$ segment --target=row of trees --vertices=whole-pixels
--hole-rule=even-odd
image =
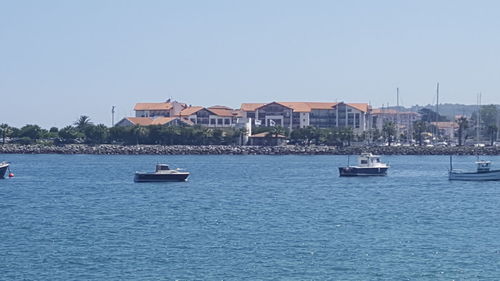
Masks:
[[[94,125],[88,116],[82,116],[71,125],[59,129],[55,127],[46,130],[36,125],[27,125],[19,129],[5,124],[0,124],[0,131],[3,144],[8,138],[17,143],[26,144],[47,142],[57,144],[83,143],[92,144],[118,143],[129,145],[141,144],[180,145],[241,144],[246,133],[244,129],[230,128],[209,128],[196,125],[183,127],[177,126],[163,126],[159,125],[145,126],[115,127],[109,128],[102,124]],[[319,145],[321,144],[343,146],[350,145],[352,141],[365,141],[376,140],[387,134],[375,130],[358,136],[354,134],[351,128],[337,128],[323,129],[311,127],[295,129],[291,132],[286,128],[278,127],[260,127],[254,128],[253,133],[267,132],[269,137],[286,136],[292,144],[308,145],[313,144]]]
[[[2,137],[2,143],[6,143],[6,139],[13,139],[16,143],[27,144],[45,142],[57,144],[83,143],[90,144],[94,144],[117,143],[130,145],[141,144],[159,144],[164,145],[187,144],[191,145],[212,144],[231,144],[239,142],[244,132],[239,129],[228,129],[224,130],[216,128],[209,128],[198,126],[187,127],[154,125],[150,126],[114,127],[109,128],[102,124],[94,125],[88,116],[82,116],[73,124],[60,129],[54,127],[48,130],[43,129],[37,125],[27,125],[19,129],[5,124],[0,124],[0,133]]]
[[[149,144],[172,145],[180,144],[193,145],[224,144],[241,144],[245,133],[244,129],[230,128],[221,129],[198,126],[188,126],[184,127],[155,125],[149,126],[114,127],[109,128],[102,124],[94,125],[88,116],[82,116],[72,124],[60,129],[53,127],[48,130],[42,128],[37,125],[26,125],[21,128],[12,127],[6,124],[0,124],[0,135],[3,145],[8,138],[22,144],[27,144],[41,142],[49,142],[57,144],[80,143],[94,144],[117,143],[130,145],[139,144]],[[349,146],[353,142],[360,142],[373,143],[386,142],[389,146],[396,140],[416,140],[419,145],[423,145],[426,133],[438,131],[431,123],[437,120],[446,121],[445,117],[438,115],[430,109],[421,110],[422,119],[413,123],[411,131],[406,131],[397,136],[396,124],[392,122],[386,122],[380,130],[374,129],[364,132],[360,135],[354,135],[352,128],[322,128],[310,127],[295,129],[290,132],[287,128],[279,127],[258,127],[253,129],[253,133],[268,132],[270,137],[286,136],[292,144],[308,145],[312,144],[321,145]],[[458,127],[457,133],[458,145],[463,145],[465,141],[477,134],[477,130],[493,144],[496,139],[498,131],[498,111],[496,106],[488,105],[481,108],[481,114],[473,114],[470,120],[465,117],[461,117],[456,120]],[[477,122],[483,126],[477,127]]]

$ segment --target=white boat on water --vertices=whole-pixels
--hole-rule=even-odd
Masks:
[[[450,161],[449,180],[475,181],[495,181],[500,180],[500,170],[491,170],[491,161],[480,160],[475,162],[477,166],[476,171],[466,171],[455,169],[453,169],[451,155],[450,157]]]
[[[390,166],[380,161],[380,156],[374,155],[370,153],[362,153],[358,158],[358,165],[352,166],[348,164],[347,166],[343,167],[339,167],[339,174],[341,177],[362,176],[383,176],[387,175],[387,171]]]
[[[9,163],[7,162],[0,162],[0,179],[3,179],[6,173],[9,168]]]

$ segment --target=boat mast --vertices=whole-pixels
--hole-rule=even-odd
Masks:
[[[439,130],[438,126],[439,118],[439,81],[437,84],[437,89],[436,106],[436,117],[435,136],[438,137],[439,135]]]
[[[397,99],[396,116],[396,141],[400,140],[399,139],[399,87],[397,87]]]
[[[113,127],[115,123],[114,121],[115,107],[116,106],[112,106],[111,115],[112,113],[112,125],[111,123],[112,127]]]
[[[480,133],[480,123],[481,115],[480,117],[481,105],[481,93],[479,93],[477,97],[478,110],[477,114],[476,135],[476,143],[479,143]]]

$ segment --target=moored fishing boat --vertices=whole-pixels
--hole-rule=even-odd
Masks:
[[[386,163],[382,163],[379,156],[368,153],[362,153],[358,158],[358,165],[354,166],[349,165],[349,164],[345,167],[339,167],[339,175],[342,176],[383,176],[387,175],[387,171],[389,167]]]
[[[0,179],[3,179],[6,173],[9,168],[9,163],[5,162],[1,162],[0,165]]]
[[[491,161],[480,160],[475,162],[477,167],[476,171],[465,171],[457,169],[453,169],[452,161],[452,157],[450,156],[449,180],[475,181],[496,181],[500,180],[500,169],[495,170],[491,170]]]
[[[178,181],[186,181],[190,173],[185,171],[181,171],[180,169],[171,170],[168,165],[164,164],[157,164],[155,172],[136,172],[134,178],[134,182],[155,182]]]

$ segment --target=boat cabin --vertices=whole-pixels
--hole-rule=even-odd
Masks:
[[[156,172],[158,172],[170,170],[168,165],[164,164],[157,164],[156,167]]]
[[[385,164],[381,163],[380,158],[379,156],[373,155],[370,153],[363,153],[359,156],[358,160],[359,162],[359,166],[364,167],[374,167],[382,165],[384,165]]]
[[[477,166],[477,172],[480,173],[489,172],[491,167],[491,161],[478,161],[476,162]]]

